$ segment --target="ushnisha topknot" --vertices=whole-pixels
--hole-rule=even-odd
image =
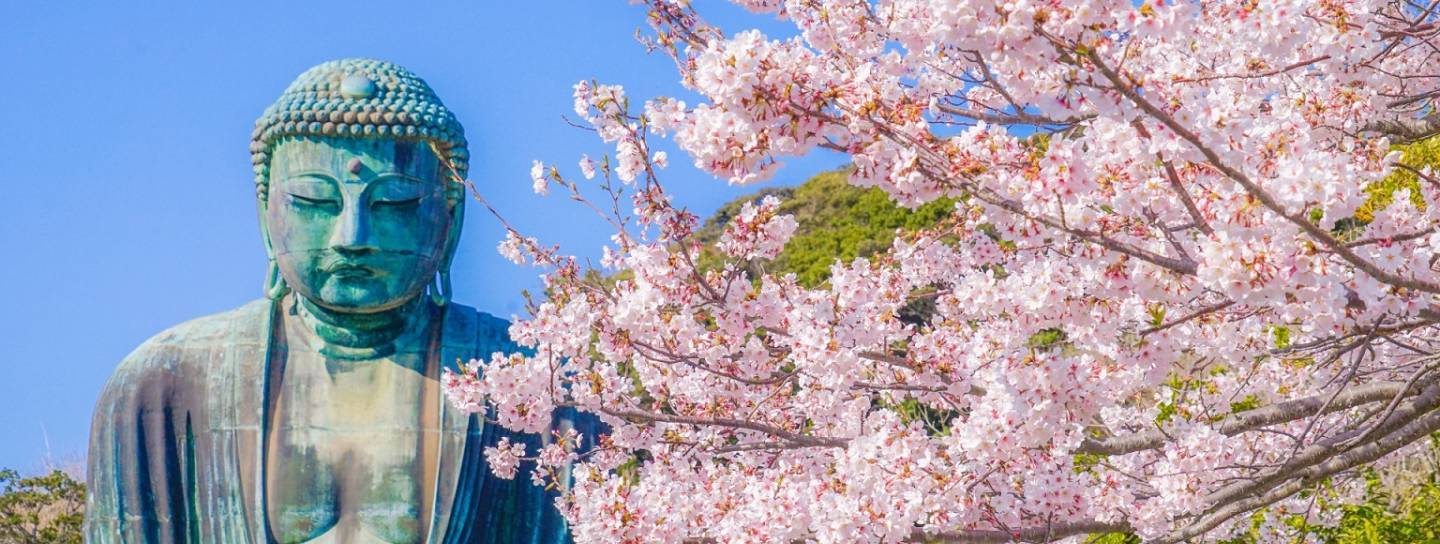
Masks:
[[[401,66],[382,60],[355,58],[329,61],[313,67],[301,74],[257,120],[250,147],[258,193],[263,199],[268,189],[270,160],[274,144],[285,136],[314,136],[424,140],[433,143],[439,155],[462,180],[467,174],[469,153],[462,126],[423,80]]]

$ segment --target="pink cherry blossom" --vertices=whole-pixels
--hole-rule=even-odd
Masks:
[[[741,259],[772,258],[778,255],[799,224],[792,216],[778,214],[779,200],[772,196],[765,196],[757,207],[752,201],[744,203],[739,213],[724,230],[718,247],[728,255]]]
[[[525,445],[521,443],[511,443],[508,438],[501,438],[496,446],[484,448],[484,453],[486,461],[491,471],[498,477],[505,479],[514,479],[520,463],[525,454]]]
[[[526,245],[534,245],[535,241],[521,236],[516,232],[512,230],[508,230],[506,239],[501,242],[497,247],[497,251],[508,260],[516,264],[523,264],[527,261],[526,254]]]
[[[579,163],[579,167],[585,179],[589,180],[594,178],[596,172],[595,169],[595,162],[587,155],[582,155]]]
[[[544,164],[537,160],[532,162],[532,166],[530,171],[530,175],[532,182],[532,187],[535,194],[543,196],[548,194],[549,188],[549,181],[546,173]]]

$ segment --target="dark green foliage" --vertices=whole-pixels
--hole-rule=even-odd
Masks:
[[[1239,413],[1255,409],[1261,406],[1261,400],[1255,394],[1249,394],[1236,402],[1230,403],[1231,413]]]
[[[78,544],[82,542],[81,529],[85,499],[84,484],[76,481],[64,472],[56,470],[46,475],[26,478],[22,477],[15,470],[3,469],[0,473],[0,542],[8,544]]]
[[[1102,535],[1094,535],[1085,540],[1086,544],[1141,544],[1142,540],[1138,537],[1132,534],[1120,533],[1107,533]]]
[[[1436,485],[1432,474],[1432,480],[1411,493],[1399,497],[1374,489],[1366,503],[1345,508],[1345,514],[1340,525],[1332,530],[1318,531],[1328,542],[1341,543],[1380,542],[1392,544],[1415,544],[1440,542],[1440,486]]]
[[[1388,176],[1367,186],[1365,190],[1369,197],[1366,203],[1356,211],[1354,218],[1362,225],[1372,220],[1375,212],[1384,208],[1393,202],[1395,192],[1401,189],[1408,190],[1412,204],[1423,210],[1425,203],[1419,189],[1420,179],[1414,172],[1403,169],[1397,169]],[[1440,163],[1440,138],[1430,138],[1413,144],[1394,147],[1402,153],[1401,163],[1417,168],[1433,167]]]
[[[1030,336],[1027,342],[1027,347],[1037,351],[1043,352],[1055,349],[1064,345],[1066,338],[1064,331],[1058,328],[1047,328],[1039,331]]]
[[[942,436],[950,433],[950,422],[960,414],[956,411],[939,409],[919,402],[913,399],[907,399],[896,404],[887,406],[892,410],[906,423],[919,423],[930,436]]]

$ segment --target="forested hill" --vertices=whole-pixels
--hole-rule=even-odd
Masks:
[[[794,272],[802,285],[815,286],[828,279],[830,265],[837,260],[848,262],[858,257],[868,257],[889,248],[898,229],[913,230],[934,224],[951,213],[953,201],[941,199],[912,210],[896,205],[882,190],[875,188],[863,189],[847,184],[847,174],[843,169],[819,174],[796,187],[768,188],[733,200],[720,207],[703,225],[697,236],[707,247],[718,241],[725,225],[739,212],[743,204],[772,194],[781,200],[780,213],[793,214],[799,224],[796,232],[782,253],[765,268],[773,272]]]

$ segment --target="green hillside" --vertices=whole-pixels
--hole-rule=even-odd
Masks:
[[[814,287],[828,279],[830,265],[837,260],[848,262],[858,257],[867,257],[888,250],[898,229],[914,230],[935,224],[950,214],[954,204],[953,200],[941,199],[912,210],[894,204],[884,192],[877,188],[863,189],[847,184],[847,172],[842,170],[822,173],[793,188],[770,188],[733,200],[722,206],[704,224],[697,236],[707,247],[719,240],[724,227],[740,210],[743,204],[771,195],[781,199],[780,213],[794,215],[799,225],[795,234],[782,253],[765,267],[772,272],[794,272],[802,285]],[[714,258],[710,255],[702,263]]]

